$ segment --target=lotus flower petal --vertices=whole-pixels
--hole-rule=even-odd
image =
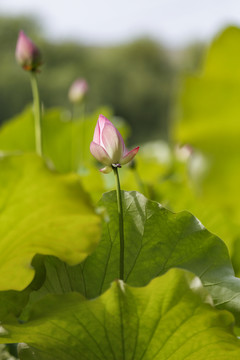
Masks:
[[[93,142],[99,145],[100,145],[100,123],[98,120],[94,131]]]
[[[71,86],[69,90],[68,96],[70,101],[73,103],[81,103],[85,96],[88,91],[88,84],[86,80],[84,79],[78,78],[80,79],[75,80]]]
[[[137,147],[132,150],[126,153],[122,159],[121,158],[120,164],[123,165],[127,164],[129,162],[134,158],[137,153],[139,149],[139,147]]]
[[[105,125],[102,131],[102,141],[105,149],[109,155],[109,156],[112,160],[112,163],[116,163],[120,161],[118,160],[121,159],[124,149],[124,143],[120,134],[115,127],[111,124],[105,124]]]
[[[102,132],[105,125],[106,124],[111,124],[111,123],[107,118],[102,115],[99,115],[99,117],[95,128],[93,140],[96,143],[104,147],[101,137]]]
[[[101,172],[105,174],[107,174],[111,172],[112,171],[112,167],[110,166],[105,166],[104,168],[100,169]]]
[[[110,166],[112,162],[108,154],[103,147],[97,144],[93,141],[92,141],[90,145],[90,150],[93,156],[101,163],[105,165],[106,165]]]

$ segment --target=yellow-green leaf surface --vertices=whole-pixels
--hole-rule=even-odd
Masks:
[[[126,285],[120,281],[115,281],[109,290],[100,297],[93,300],[85,300],[81,295],[76,293],[48,296],[33,306],[28,322],[22,325],[12,322],[2,324],[6,331],[3,335],[2,342],[26,342],[32,349],[22,348],[20,359],[53,360],[71,360],[75,359],[92,360],[184,360],[217,360],[238,360],[240,356],[240,341],[232,334],[233,318],[231,314],[225,311],[220,311],[203,302],[201,297],[190,290],[184,272],[175,269],[152,281],[148,286],[141,288],[136,288]]]
[[[187,143],[200,150],[205,156],[207,163],[207,172],[201,188],[194,199],[195,203],[187,209],[193,211],[208,228],[219,235],[228,245],[231,252],[234,238],[239,237],[240,209],[239,205],[240,189],[240,169],[239,165],[240,149],[240,108],[239,104],[240,82],[240,49],[238,45],[240,41],[240,28],[230,27],[216,37],[209,50],[201,73],[186,79],[181,100],[181,112],[182,116],[174,131],[174,138],[182,143]]]
[[[90,204],[87,196],[82,189],[77,176],[67,176],[59,175],[48,170],[42,160],[34,154],[6,157],[0,158],[0,207],[1,211],[0,224],[0,290],[21,290],[30,283],[34,275],[34,271],[30,264],[35,254],[49,254],[57,256],[71,265],[81,262],[95,247],[99,238],[99,220]]]
[[[131,286],[143,286],[147,284],[155,277],[162,275],[170,269],[176,267],[188,270],[200,277],[203,284],[208,290],[211,295],[216,306],[229,310],[236,316],[236,321],[240,324],[240,279],[235,277],[226,246],[217,236],[211,233],[200,223],[198,219],[188,212],[173,213],[156,202],[149,200],[139,193],[122,191],[124,220],[125,244],[124,264],[125,262],[124,281]],[[98,205],[105,209],[106,221],[103,226],[102,238],[95,251],[80,264],[73,267],[67,266],[57,258],[49,257],[45,258],[46,274],[46,280],[42,287],[35,293],[31,295],[31,300],[35,301],[48,293],[61,293],[73,291],[78,291],[87,298],[92,299],[100,295],[109,288],[111,282],[119,277],[119,229],[116,192],[112,191],[104,194]]]
[[[31,265],[35,271],[35,276],[33,280],[24,290],[20,291],[12,290],[4,291],[0,291],[0,322],[7,316],[12,315],[18,318],[22,312],[29,300],[30,294],[40,288],[45,280],[46,276],[46,270],[43,263],[45,255],[36,255],[33,259]],[[0,358],[1,360],[1,355]]]

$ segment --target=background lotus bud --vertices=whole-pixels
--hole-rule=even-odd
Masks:
[[[181,145],[177,145],[175,148],[175,153],[178,160],[184,162],[188,160],[193,153],[193,148],[188,144],[187,144],[180,146]]]
[[[41,64],[42,64],[42,59],[41,54],[39,50],[36,46],[31,40],[31,39],[27,37],[23,31],[21,30],[18,37],[16,48],[16,54],[15,52],[17,62],[26,70],[29,71],[36,72]]]
[[[112,167],[120,167],[128,163],[134,158],[138,151],[140,147],[137,147],[130,151],[126,150],[123,139],[120,133],[108,119],[101,114],[98,119],[97,124],[95,128],[93,140],[90,145],[90,150],[93,156],[101,163],[106,166],[100,170],[104,173],[108,173],[112,171]]]
[[[75,81],[74,81],[69,90],[69,92],[68,94],[70,102],[75,103],[79,103],[81,102],[88,91],[88,84],[86,80],[80,78]]]

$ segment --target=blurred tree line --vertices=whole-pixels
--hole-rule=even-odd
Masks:
[[[132,129],[131,142],[157,138],[166,138],[179,82],[179,73],[182,69],[182,58],[187,59],[187,69],[197,66],[202,53],[202,46],[190,49],[186,52],[178,51],[173,53],[151,39],[143,38],[127,44],[110,47],[96,47],[83,45],[73,42],[55,43],[47,41],[44,37],[42,30],[37,21],[33,19],[22,17],[13,18],[1,17],[0,22],[0,42],[1,46],[0,67],[0,124],[22,110],[32,100],[28,74],[20,69],[15,60],[15,48],[19,30],[22,29],[37,45],[41,50],[44,62],[39,79],[39,85],[42,99],[45,107],[62,106],[71,109],[67,96],[70,85],[77,77],[84,77],[88,81],[90,90],[88,96],[87,111],[91,111],[102,105],[111,106],[115,115],[123,117],[130,125]]]

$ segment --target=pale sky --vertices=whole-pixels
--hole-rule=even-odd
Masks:
[[[0,15],[34,14],[40,19],[46,34],[52,38],[62,40],[71,38],[91,44],[112,44],[122,42],[143,35],[151,36],[171,46],[182,45],[193,40],[207,40],[212,38],[220,29],[229,24],[240,25],[240,0],[118,0],[61,0],[0,0]]]

